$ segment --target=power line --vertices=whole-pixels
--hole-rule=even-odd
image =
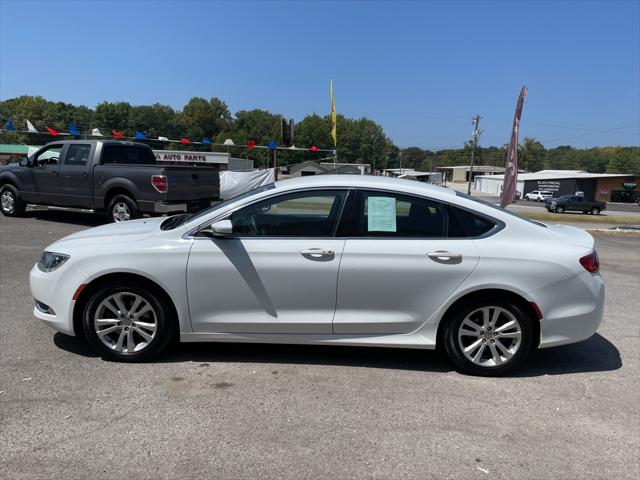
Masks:
[[[540,140],[540,142],[544,144],[548,144],[562,141],[577,138],[579,138],[596,135],[603,133],[606,133],[614,131],[621,130],[634,127],[640,125],[640,123],[636,123],[629,125],[603,130],[596,131],[589,133],[581,134],[567,137],[559,138],[548,140]]]

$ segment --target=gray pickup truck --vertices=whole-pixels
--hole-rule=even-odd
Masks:
[[[208,207],[219,197],[219,167],[159,165],[150,146],[141,143],[101,140],[73,140],[49,143],[29,157],[0,168],[0,210],[6,216],[21,216],[28,204],[60,208],[89,210],[95,212],[106,212],[110,220],[116,222],[137,218],[144,214],[158,214],[195,211]]]

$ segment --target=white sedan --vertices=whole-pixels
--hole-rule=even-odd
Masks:
[[[379,346],[431,349],[441,346],[459,369],[476,375],[500,375],[518,366],[532,350],[582,341],[594,335],[603,317],[604,288],[592,237],[581,229],[564,226],[545,226],[454,191],[413,181],[376,177],[343,175],[308,177],[277,182],[227,201],[198,214],[146,219],[97,227],[65,237],[48,247],[30,273],[30,283],[35,302],[34,315],[64,334],[84,336],[103,357],[124,361],[145,360],[157,354],[177,335],[182,342],[250,342]]]

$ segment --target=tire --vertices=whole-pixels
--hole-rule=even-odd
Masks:
[[[563,206],[557,206],[555,210],[556,213],[564,213],[565,209]]]
[[[591,213],[592,215],[596,215],[600,214],[600,209],[599,209],[596,207],[595,207],[591,209]]]
[[[140,282],[124,281],[112,281],[100,286],[93,294],[85,305],[83,313],[83,331],[90,345],[105,359],[124,362],[138,362],[148,360],[160,353],[168,344],[173,337],[175,326],[172,309],[164,295],[155,288]],[[118,303],[126,310],[123,314],[120,307]]]
[[[18,217],[23,215],[26,208],[26,203],[21,200],[19,192],[12,184],[4,184],[0,189],[0,210],[3,215],[11,217]]]
[[[516,369],[528,357],[533,345],[533,319],[517,305],[497,299],[486,299],[472,302],[454,314],[445,326],[443,338],[446,353],[459,370],[468,374],[482,376],[501,376]],[[465,353],[462,346],[470,347],[479,341],[476,347]],[[515,319],[514,327],[503,327]],[[490,331],[503,328],[502,335]],[[499,312],[493,327],[491,323],[496,312]],[[475,361],[470,358],[480,355]],[[476,324],[476,329],[469,325]],[[468,336],[467,331],[474,334]]]
[[[109,203],[107,210],[108,217],[111,222],[116,223],[136,219],[141,217],[141,214],[137,204],[131,197],[123,194],[118,194],[113,197]]]

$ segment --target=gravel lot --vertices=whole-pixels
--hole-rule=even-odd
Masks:
[[[639,361],[640,235],[595,233],[607,290],[606,319],[598,335],[581,344],[536,352],[516,377],[496,379],[460,376],[435,352],[363,348],[196,344],[181,345],[153,363],[133,365],[104,362],[76,339],[56,334],[31,316],[33,305],[28,286],[28,272],[45,246],[59,237],[99,223],[93,216],[32,211],[26,219],[0,218],[0,273],[1,277],[0,326],[0,477],[10,479],[35,478],[385,478],[535,478],[640,478],[640,378]]]

